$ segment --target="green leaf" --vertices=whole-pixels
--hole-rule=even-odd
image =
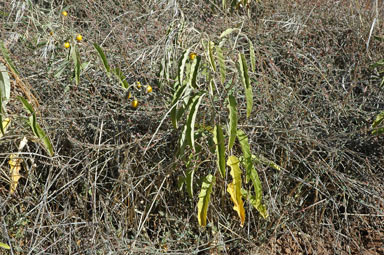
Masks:
[[[1,248],[5,249],[10,250],[10,246],[4,243],[0,242],[0,248]]]
[[[255,161],[257,162],[255,163],[260,163],[268,166],[276,170],[280,171],[281,169],[281,167],[272,161],[268,159],[261,155],[260,156],[252,155],[252,160]]]
[[[379,127],[381,128],[378,128],[372,131],[372,134],[375,135],[380,135],[384,133],[384,127]]]
[[[3,102],[6,104],[10,97],[10,89],[11,89],[10,85],[10,81],[8,73],[5,65],[1,63],[0,64],[0,89],[2,102]],[[0,106],[1,107],[2,107],[2,103]]]
[[[186,185],[186,187],[187,193],[191,196],[189,197],[193,198],[193,178],[195,170],[196,169],[191,169],[187,171],[185,179]]]
[[[44,131],[37,122],[36,125],[37,137],[42,141],[45,148],[50,156],[52,157],[54,156],[54,152],[52,144],[49,138]]]
[[[247,198],[247,199],[254,207],[260,214],[264,219],[268,217],[269,216],[268,213],[267,209],[256,196],[252,196],[252,194],[246,190],[245,189],[241,189],[241,194],[242,192],[243,197]]]
[[[21,101],[24,107],[30,114],[34,114],[35,113],[33,107],[31,106],[27,100],[20,96],[16,97]]]
[[[229,105],[228,103],[229,113],[229,135],[228,150],[231,150],[235,142],[236,137],[237,133],[237,125],[238,121],[237,108],[237,103],[235,98],[233,95],[229,95],[228,97]]]
[[[209,174],[204,179],[202,183],[201,190],[199,195],[198,208],[198,221],[200,226],[206,226],[207,222],[206,221],[208,208],[210,200],[210,196],[212,192],[212,188],[215,183],[215,178],[213,175]]]
[[[197,84],[196,83],[199,67],[201,60],[201,56],[196,56],[196,57],[193,61],[191,67],[190,77],[189,81],[189,85],[193,88],[197,88]]]
[[[250,56],[251,68],[252,72],[255,72],[256,68],[256,61],[255,52],[253,44],[251,40],[249,40],[250,52]]]
[[[220,73],[221,83],[224,84],[226,76],[225,58],[224,57],[221,46],[220,48],[218,45],[216,48],[216,55],[218,60],[220,71]]]
[[[35,136],[41,140],[45,148],[50,156],[54,155],[53,147],[48,136],[46,135],[44,131],[37,122],[35,112],[33,108],[28,102],[27,100],[20,96],[18,96],[18,98],[22,103],[24,107],[31,115],[29,118],[29,122],[28,123],[30,126]]]
[[[375,120],[372,124],[371,126],[372,128],[376,128],[384,119],[384,111],[381,112],[377,115]]]
[[[253,93],[252,88],[250,84],[250,80],[249,78],[247,65],[246,60],[244,54],[240,53],[239,54],[239,61],[238,66],[243,85],[244,85],[246,98],[247,110],[247,117],[248,119],[252,111],[253,103]]]
[[[241,149],[243,153],[244,163],[246,170],[246,183],[248,183],[250,178],[251,172],[253,168],[252,156],[248,139],[247,135],[241,130],[237,130],[237,137],[241,146]]]
[[[186,136],[187,134],[187,140],[193,149],[194,150],[195,150],[194,137],[195,122],[199,106],[200,106],[201,102],[202,99],[205,94],[205,93],[198,95],[195,97],[191,106],[186,125],[187,125]]]
[[[230,193],[232,201],[233,201],[234,205],[233,209],[237,212],[240,218],[241,222],[241,226],[243,226],[245,221],[245,212],[243,203],[242,198],[241,189],[242,183],[241,178],[241,174],[242,172],[239,166],[239,159],[235,156],[231,155],[228,159],[227,164],[231,168],[231,172],[230,173],[233,179],[232,183],[228,184],[227,192]]]
[[[120,68],[116,68],[112,69],[112,74],[113,72],[121,84],[123,88],[128,89],[129,87],[129,83],[127,81],[125,76]]]
[[[185,106],[182,106],[182,109],[178,109],[177,107],[182,96],[185,94],[187,87],[188,86],[184,85],[182,86],[178,86],[178,87],[173,96],[172,102],[171,103],[171,107],[172,107],[170,115],[171,115],[171,120],[174,127],[176,130],[178,127],[178,121],[181,116],[184,112],[186,108]]]
[[[243,154],[243,159],[244,157],[243,163],[246,169],[246,182],[247,184],[249,180],[251,180],[254,188],[255,193],[254,200],[254,205],[255,207],[263,217],[267,217],[266,209],[264,205],[262,203],[262,188],[260,180],[257,172],[253,165],[252,159],[252,155],[251,153],[249,144],[248,139],[246,135],[242,130],[238,130],[237,135],[238,138],[240,143]]]
[[[213,135],[213,139],[216,146],[217,165],[220,173],[223,178],[225,178],[226,173],[225,164],[225,148],[223,131],[220,125],[218,123],[214,128]]]
[[[12,61],[9,55],[9,53],[4,44],[1,40],[0,42],[0,49],[3,56],[8,66],[11,70],[12,71],[17,74],[19,74],[19,73]]]
[[[219,38],[221,39],[221,38],[225,37],[235,31],[239,31],[239,29],[237,28],[229,28],[227,29],[223,32],[222,33]]]
[[[80,55],[78,50],[76,46],[73,46],[71,49],[71,54],[74,65],[75,75],[75,79],[76,85],[79,85],[80,81],[81,62]]]
[[[184,52],[180,60],[179,59],[178,72],[178,81],[181,86],[183,84],[184,76],[184,72],[186,63],[189,57],[190,48],[185,51]]]
[[[102,49],[97,43],[94,43],[94,47],[97,51],[99,55],[100,59],[101,59],[104,66],[106,72],[109,74],[111,69],[110,70],[110,66],[106,57],[103,50]]]
[[[210,65],[213,71],[216,72],[216,65],[214,59],[213,53],[214,47],[214,42],[210,41],[209,40],[207,44],[208,52],[208,57]]]

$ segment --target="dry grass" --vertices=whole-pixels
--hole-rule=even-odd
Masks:
[[[250,18],[245,11],[229,13],[219,9],[220,1],[48,1],[5,1],[1,3],[1,37],[7,46],[25,84],[29,84],[39,103],[39,120],[53,141],[56,154],[53,158],[47,157],[42,147],[30,141],[22,156],[25,162],[17,193],[8,195],[8,182],[2,179],[8,175],[8,156],[16,150],[23,135],[32,138],[21,117],[24,113],[15,96],[25,94],[17,81],[13,82],[12,99],[6,108],[14,121],[10,132],[0,140],[0,189],[1,241],[12,245],[11,254],[254,254],[379,254],[384,252],[384,203],[383,138],[370,135],[370,126],[376,114],[384,108],[384,93],[378,86],[380,80],[369,65],[384,58],[383,43],[373,39],[383,28],[383,5],[376,6],[370,1],[342,1],[320,0],[316,2],[275,0],[262,2],[252,6]],[[214,195],[209,211],[210,224],[205,230],[198,227],[196,215],[196,197],[192,199],[177,187],[178,177],[183,174],[183,163],[174,157],[178,134],[167,119],[159,126],[168,109],[171,95],[171,81],[156,77],[159,64],[165,55],[176,60],[184,48],[197,44],[203,38],[217,38],[226,28],[240,26],[253,41],[256,48],[257,64],[254,87],[255,105],[249,124],[242,127],[248,133],[254,154],[262,154],[282,166],[281,172],[262,166],[258,167],[270,216],[266,221],[251,208],[247,208],[246,226],[241,228],[229,200]],[[111,62],[123,70],[130,84],[136,81],[152,84],[153,94],[135,94],[143,102],[137,110],[132,109],[119,84],[106,77],[92,45],[95,41],[102,46]],[[83,59],[91,62],[88,68],[82,75],[79,87],[70,80],[71,69],[67,68],[60,77],[53,76],[68,55],[62,44],[77,32],[85,37],[79,48]],[[201,173],[210,172],[215,166],[213,161],[202,164]],[[70,16],[64,19],[59,15],[64,7]],[[186,25],[182,31],[180,25],[183,18]],[[219,114],[226,115],[224,106]]]

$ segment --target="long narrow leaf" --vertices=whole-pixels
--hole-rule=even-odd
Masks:
[[[181,86],[183,84],[184,76],[184,72],[186,63],[189,57],[190,48],[185,51],[184,52],[180,60],[179,59],[178,72],[178,81]]]
[[[194,135],[195,122],[199,106],[200,106],[201,102],[202,99],[205,94],[204,92],[203,94],[196,96],[196,98],[194,100],[189,113],[187,123],[186,122],[187,128],[187,142],[188,140],[190,144],[193,149],[194,150],[195,150]]]
[[[114,68],[112,71],[115,75],[119,81],[123,88],[127,89],[129,87],[129,83],[127,81],[125,76],[120,68]]]
[[[237,108],[237,103],[235,98],[233,95],[229,95],[228,97],[229,105],[228,103],[229,113],[229,135],[228,150],[231,150],[235,142],[236,137],[237,133],[237,125],[238,121]]]
[[[25,109],[31,114],[35,113],[34,112],[34,109],[33,108],[29,103],[27,100],[20,96],[16,97],[21,101]]]
[[[197,88],[197,86],[196,82],[199,68],[201,60],[201,56],[197,56],[193,61],[191,67],[191,69],[189,83],[192,88]]]
[[[5,65],[1,63],[0,64],[0,93],[2,101],[3,102],[6,104],[10,97],[10,81],[8,73]],[[0,105],[1,108],[3,106],[1,105]]]
[[[11,70],[12,71],[17,74],[19,74],[19,73],[12,61],[10,57],[9,53],[4,44],[3,41],[0,41],[0,49],[3,56],[7,64]]]
[[[217,165],[220,173],[223,178],[225,178],[226,173],[225,164],[225,147],[223,131],[220,125],[218,124],[217,124],[214,129],[213,134],[213,139],[216,146]]]
[[[241,226],[243,226],[245,221],[245,212],[243,203],[242,199],[241,188],[242,184],[241,177],[241,170],[239,166],[239,161],[237,157],[232,155],[228,158],[227,164],[231,169],[230,173],[233,179],[232,183],[228,184],[227,192],[230,193],[231,198],[234,204],[234,205],[233,209],[237,212],[241,221]]]
[[[241,149],[243,153],[244,163],[246,171],[246,183],[248,183],[250,179],[251,172],[253,168],[252,156],[248,139],[247,135],[241,130],[237,130],[237,137],[241,146]]]
[[[213,175],[209,174],[204,179],[202,183],[201,190],[199,195],[198,208],[198,221],[200,226],[206,226],[207,222],[207,213],[210,200],[210,196],[212,192],[212,188],[215,183],[215,178]]]
[[[1,132],[0,135],[0,139],[5,134],[7,130],[10,125],[11,121],[9,118],[5,118],[3,121],[2,116],[0,113],[0,128]]]
[[[214,52],[213,54],[214,48],[214,42],[210,41],[209,40],[207,44],[208,53],[208,57],[210,65],[213,71],[216,72],[216,66],[214,58]]]
[[[252,88],[250,85],[250,81],[248,73],[248,69],[246,61],[244,54],[240,53],[239,54],[239,62],[238,64],[240,75],[241,76],[243,85],[244,85],[246,98],[247,110],[247,118],[249,117],[252,111],[253,103],[253,93]]]
[[[0,242],[0,248],[1,248],[5,249],[10,250],[10,246],[4,243]]]
[[[74,65],[74,69],[75,79],[76,85],[79,85],[80,81],[81,62],[80,55],[78,50],[76,46],[73,46],[71,49],[71,54]]]
[[[262,203],[262,188],[260,180],[257,172],[253,165],[252,159],[252,155],[251,153],[249,144],[248,139],[246,135],[242,130],[238,130],[237,134],[241,147],[243,153],[243,157],[244,159],[243,163],[246,169],[246,181],[247,183],[250,179],[251,180],[254,188],[255,195],[253,198],[253,204],[255,207],[265,219],[268,215],[266,208]]]
[[[171,103],[172,109],[170,114],[172,123],[175,129],[177,129],[178,123],[178,110],[177,106],[178,102],[184,93],[186,89],[187,86],[185,85],[183,86],[179,86],[177,90],[175,92]]]
[[[225,59],[222,50],[222,48],[218,46],[216,48],[216,55],[218,60],[220,71],[220,73],[221,83],[224,84],[226,76],[226,72]]]
[[[94,47],[97,51],[99,55],[100,59],[101,59],[104,66],[105,70],[109,75],[110,71],[110,66],[106,57],[103,50],[102,49],[97,43],[94,43]]]
[[[255,52],[253,44],[251,40],[249,40],[250,59],[251,67],[252,72],[255,72],[256,68],[256,61]]]

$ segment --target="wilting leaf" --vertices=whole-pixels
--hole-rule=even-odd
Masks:
[[[229,105],[228,103],[229,113],[229,135],[228,150],[231,150],[235,142],[237,130],[237,124],[238,120],[237,111],[237,103],[235,98],[233,95],[229,95],[228,97]]]
[[[206,226],[206,221],[208,208],[210,200],[210,196],[212,191],[212,188],[215,183],[215,178],[213,175],[209,174],[204,179],[202,183],[201,190],[199,195],[198,208],[198,221],[200,226]]]
[[[228,184],[227,192],[231,195],[231,198],[234,204],[234,205],[233,209],[237,212],[240,218],[241,222],[241,226],[243,226],[245,221],[245,212],[243,203],[242,199],[241,188],[242,184],[241,177],[241,170],[239,166],[239,159],[235,156],[231,155],[228,160],[227,165],[231,167],[231,172],[230,172],[233,179],[232,183]]]
[[[214,128],[213,135],[213,139],[216,146],[217,164],[219,171],[222,177],[225,178],[226,173],[225,164],[225,148],[223,131],[220,125],[218,123]]]
[[[18,181],[21,177],[20,173],[22,160],[21,158],[18,158],[17,154],[12,154],[11,153],[9,162],[10,170],[10,191],[9,189],[10,194],[13,194],[16,190],[18,183]]]
[[[109,76],[110,70],[110,66],[106,57],[103,50],[102,49],[97,43],[94,43],[94,46],[98,53],[100,58],[101,59],[104,66],[105,70]]]

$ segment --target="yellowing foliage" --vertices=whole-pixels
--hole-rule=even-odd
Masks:
[[[241,178],[241,170],[239,166],[240,161],[237,157],[232,155],[228,158],[227,165],[231,167],[231,171],[230,173],[233,179],[232,184],[231,182],[228,186],[227,191],[231,196],[232,202],[233,200],[234,205],[233,209],[237,212],[240,218],[241,222],[241,226],[243,226],[245,221],[245,213],[243,201],[242,199],[241,188],[242,183]]]

